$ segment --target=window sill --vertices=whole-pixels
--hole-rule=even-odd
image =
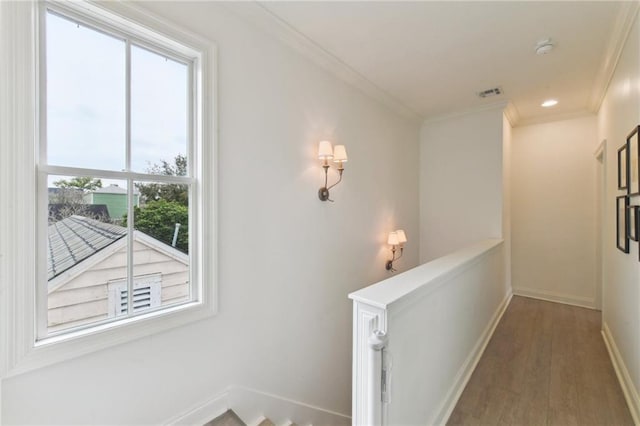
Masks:
[[[4,377],[11,377],[87,354],[163,332],[214,316],[217,311],[212,304],[208,306],[201,303],[190,303],[158,312],[152,313],[81,331],[66,333],[62,335],[43,339],[37,342],[13,365],[6,371]]]

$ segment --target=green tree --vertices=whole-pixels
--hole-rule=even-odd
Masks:
[[[184,206],[188,206],[188,189],[187,185],[175,184],[149,183],[137,183],[136,187],[140,193],[143,203],[162,200],[176,202]],[[186,155],[178,154],[171,163],[165,160],[161,160],[160,164],[153,164],[147,169],[147,173],[158,175],[173,176],[186,176],[187,172],[187,160]]]
[[[142,207],[134,207],[134,228],[148,235],[171,246],[177,222],[181,225],[179,229],[176,248],[188,254],[188,208],[178,202],[161,199],[149,202]],[[126,226],[127,219],[125,214],[124,222],[124,226]]]
[[[74,177],[68,180],[62,179],[54,182],[54,186],[64,189],[79,189],[84,192],[91,191],[97,189],[102,188],[102,183],[101,179],[95,179],[91,177]]]
[[[102,180],[90,177],[74,177],[68,180],[63,179],[53,182],[58,189],[49,193],[49,222],[52,223],[73,215],[78,215],[92,218],[104,222],[110,222],[108,215],[97,213],[85,202],[84,197],[85,193],[102,187]]]

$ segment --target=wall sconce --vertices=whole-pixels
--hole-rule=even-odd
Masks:
[[[392,258],[386,262],[386,270],[393,272],[397,271],[393,267],[393,262],[403,256],[403,247],[407,240],[404,230],[400,230],[390,232],[388,238],[388,243],[391,247],[392,254]],[[396,255],[398,248],[400,253],[397,258]]]
[[[330,141],[321,141],[319,145],[318,158],[323,161],[323,165],[325,176],[324,186],[318,190],[318,196],[321,201],[329,201],[333,202],[333,200],[329,199],[329,190],[341,182],[344,169],[343,163],[348,161],[346,151],[344,145],[336,145],[334,149]],[[331,186],[327,186],[329,162],[332,158],[334,163],[338,163],[339,180]]]

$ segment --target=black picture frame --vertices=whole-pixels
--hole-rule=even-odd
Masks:
[[[640,126],[636,126],[626,139],[626,171],[627,195],[629,196],[640,195],[640,175],[639,171],[640,153]]]
[[[634,205],[629,205],[628,208],[628,213],[627,217],[628,225],[627,223],[628,236],[629,240],[639,241],[639,210],[640,206]]]
[[[628,235],[629,231],[628,228],[629,196],[618,196],[616,199],[616,244],[618,249],[625,253],[629,253],[629,240]]]
[[[623,190],[627,189],[628,182],[627,163],[627,143],[618,149],[618,170],[617,168],[618,176],[618,189]]]

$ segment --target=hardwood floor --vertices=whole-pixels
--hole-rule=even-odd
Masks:
[[[611,363],[601,333],[601,313],[593,310],[514,296],[449,420],[448,425],[633,425],[633,421]]]

